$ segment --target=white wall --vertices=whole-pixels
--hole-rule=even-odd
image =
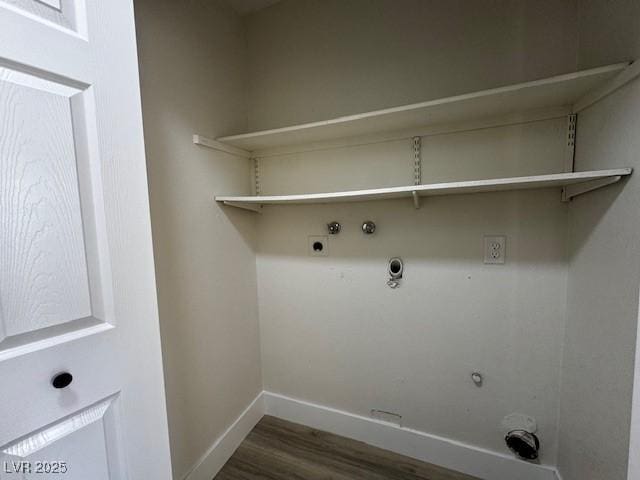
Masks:
[[[508,412],[532,413],[539,421],[543,463],[555,464],[559,379],[566,298],[566,209],[556,190],[426,199],[422,210],[413,210],[410,200],[327,206],[267,207],[259,219],[258,289],[265,389],[368,416],[372,408],[403,414],[403,425],[498,451],[506,451],[499,423]],[[463,2],[382,2],[286,1],[248,18],[250,71],[249,116],[251,127],[260,128],[324,118],[541,77],[575,69],[576,32],[570,2],[493,2],[483,9],[463,8]],[[566,119],[423,138],[424,179],[439,180],[553,172],[563,168]],[[410,139],[382,144],[269,158],[261,161],[262,193],[283,193],[408,184],[412,179],[412,153]],[[508,235],[508,265],[486,267],[482,262],[482,240],[485,233]],[[344,223],[343,233],[330,239],[330,257],[312,259],[307,254],[307,235],[326,234],[325,224],[333,219]],[[386,285],[386,261],[397,254],[407,261],[403,287],[392,292]],[[358,228],[368,218],[380,226],[375,236],[366,239]],[[468,376],[476,369],[486,374],[483,388],[475,387]]]
[[[633,392],[629,446],[628,480],[636,480],[640,478],[640,456],[636,454],[640,449],[640,314],[637,322],[639,327],[636,334],[636,352],[635,361],[634,384]]]
[[[235,13],[216,1],[135,0],[136,9],[146,147],[150,187],[151,208],[174,478],[180,479],[261,390],[260,351],[258,332],[254,243],[255,239],[255,221],[248,212],[220,209],[212,200],[213,194],[250,192],[248,162],[193,145],[191,135],[197,132],[214,137],[246,128],[245,67],[245,41],[241,21]]]
[[[504,452],[500,420],[511,412],[524,412],[537,417],[544,447],[542,463],[555,462],[560,357],[566,297],[566,206],[559,201],[559,192],[547,191],[428,198],[417,212],[409,200],[326,206],[267,207],[259,220],[258,282],[265,389],[368,416],[372,408],[401,413],[405,426]],[[544,173],[562,168],[565,119],[530,125],[424,138],[425,177],[444,181],[459,176],[501,176],[517,171]],[[263,191],[271,193],[277,172],[286,179],[276,187],[279,192],[301,189],[297,183],[325,191],[338,179],[338,188],[348,188],[347,183],[391,184],[406,183],[412,174],[410,141],[324,153],[328,167],[318,153],[263,160]],[[508,264],[502,267],[482,264],[484,234],[505,234],[508,238]],[[344,231],[329,240],[329,257],[308,257],[307,235],[326,235],[326,222],[340,220]],[[386,286],[387,259],[400,255],[405,261],[406,274],[401,288],[393,291]],[[363,220],[373,219],[379,227],[374,237],[365,237],[359,229]],[[471,382],[470,372],[481,371],[487,380],[480,390]],[[366,170],[366,179],[357,175],[357,166]]]
[[[640,182],[636,173],[625,183],[575,199],[569,210],[569,271],[567,325],[563,360],[558,467],[565,480],[598,479],[614,480],[626,479],[629,450],[629,431],[634,373],[634,356],[638,323],[638,292],[640,285],[640,225],[637,220],[640,209]],[[640,84],[637,80],[579,115],[576,168],[580,170],[629,166],[639,170]],[[592,66],[599,63],[640,58],[640,3],[633,1],[612,2],[581,0],[579,7],[580,29],[579,57],[581,66]]]
[[[589,68],[608,63],[622,61],[637,60],[640,56],[640,3],[636,0],[579,0],[576,11],[578,22],[578,64],[580,68]]]
[[[485,1],[451,0],[285,0],[246,19],[249,48],[249,128],[256,129],[292,124],[420,101],[574,71],[576,60],[576,0],[499,0]]]
[[[247,47],[239,18],[217,2],[136,0],[152,213],[175,477],[181,477],[260,390],[260,346],[265,389],[365,415],[373,408],[399,412],[407,426],[504,452],[498,424],[503,415],[516,411],[530,413],[539,420],[543,463],[556,464],[559,409],[563,416],[559,431],[559,463],[566,479],[624,478],[630,409],[637,302],[636,260],[619,255],[610,263],[602,254],[610,241],[619,252],[630,248],[637,232],[622,226],[637,206],[636,182],[587,195],[572,204],[570,221],[569,322],[565,333],[567,286],[567,208],[554,190],[427,199],[419,212],[403,200],[334,206],[267,207],[261,216],[211,205],[211,194],[249,192],[249,163],[192,146],[189,136],[195,131],[212,136],[275,126],[320,119],[537,78],[637,57],[637,1],[498,0],[489,2],[406,0],[287,0],[245,19]],[[558,171],[563,161],[564,120],[424,138],[424,178],[436,180]],[[406,183],[411,177],[411,146],[407,140],[388,144],[283,156],[262,161],[263,193],[310,191]],[[588,111],[580,121],[578,168],[630,166],[636,118],[616,117],[616,103],[638,100],[630,88]],[[484,266],[481,261],[483,234],[507,234],[508,265]],[[322,234],[327,220],[341,220],[344,232],[330,239],[330,257],[307,257],[307,235]],[[399,254],[408,262],[403,286],[394,292],[385,286],[386,260]],[[380,229],[368,239],[358,231],[363,219],[375,219]],[[612,158],[582,142],[586,134],[617,154]],[[468,373],[477,369],[486,375],[481,390],[471,384]],[[562,374],[566,387],[559,392],[563,337],[567,343]],[[262,342],[257,330],[256,274]],[[624,296],[624,308],[611,301],[617,295]]]
[[[560,437],[559,466],[565,480],[575,480],[588,478],[613,480],[626,479],[636,337],[638,322],[638,294],[640,286],[640,225],[637,220],[640,209],[640,180],[634,175],[622,184],[578,198],[571,204],[569,212],[569,248],[570,252],[567,319],[562,378],[562,404],[560,418]],[[602,102],[580,114],[579,141],[576,162],[579,169],[592,169],[630,166],[639,169],[640,142],[637,133],[640,127],[640,82],[636,81]]]

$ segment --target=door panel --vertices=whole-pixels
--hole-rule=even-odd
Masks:
[[[117,459],[113,448],[117,441],[112,435],[113,416],[107,414],[116,398],[112,397],[82,410],[4,447],[0,453],[2,460],[2,468],[0,472],[0,479],[9,480],[20,475],[25,479],[47,479],[62,478],[70,480],[109,480]]]
[[[47,347],[0,362],[0,376],[4,387],[2,393],[2,414],[0,418],[0,448],[39,429],[122,391],[122,383],[114,356],[114,345],[117,341],[115,328],[60,343],[52,347]],[[53,389],[51,382],[53,377],[60,372],[70,372],[73,376],[72,384],[63,389]]]
[[[95,109],[91,88],[82,89],[10,68],[0,68],[0,125],[4,126],[0,140],[0,224],[4,226],[0,233],[0,321],[0,359],[21,351],[20,347],[38,342],[43,348],[56,342],[60,336],[83,329],[91,328],[104,322],[113,323],[110,266],[107,243],[96,129]]]
[[[56,26],[73,31],[77,33],[81,33],[82,21],[82,16],[84,12],[84,2],[76,0],[3,0],[6,6],[32,18],[51,23]]]
[[[10,337],[91,316],[91,309],[86,256],[85,252],[71,111],[70,98],[54,88],[48,89],[48,82],[40,82],[40,89],[34,88],[37,78],[0,68],[0,124],[5,126],[0,139],[0,153],[3,159],[0,174],[0,242],[2,248],[0,258],[0,300],[3,336]]]
[[[135,42],[132,0],[0,0],[0,376],[3,382],[0,415],[0,478],[62,478],[76,480],[167,479],[171,477],[160,349]],[[51,379],[60,372],[71,372],[74,380],[64,388],[54,388]],[[53,473],[48,462],[66,462],[67,474]],[[44,472],[36,472],[38,462],[45,462]]]

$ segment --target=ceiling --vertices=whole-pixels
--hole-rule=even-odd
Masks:
[[[239,14],[244,15],[250,14],[265,8],[269,6],[279,2],[281,0],[226,0]]]

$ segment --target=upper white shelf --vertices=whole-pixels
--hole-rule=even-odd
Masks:
[[[413,197],[417,207],[417,197],[439,195],[461,194],[487,192],[556,187],[565,187],[563,199],[568,200],[573,197],[618,181],[623,177],[632,174],[632,168],[616,169],[566,173],[504,178],[476,180],[382,188],[363,190],[322,193],[262,196],[216,196],[214,200],[233,206],[258,211],[262,205],[326,203],[364,201]]]
[[[575,111],[591,103],[591,99],[604,89],[606,94],[606,85],[629,66],[628,62],[612,65],[544,79],[451,97],[316,122],[217,138],[219,142],[248,151],[316,142],[383,132],[388,132],[440,124],[452,124],[463,121],[520,113],[537,109],[566,106]]]

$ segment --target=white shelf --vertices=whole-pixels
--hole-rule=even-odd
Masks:
[[[623,177],[632,174],[632,168],[617,169],[504,178],[452,182],[371,189],[339,192],[265,196],[216,196],[214,200],[232,206],[258,211],[262,205],[297,204],[316,204],[340,202],[351,202],[403,198],[411,198],[440,195],[462,194],[555,187],[566,187],[563,200],[569,200],[573,197],[618,181]]]
[[[576,112],[596,100],[592,97],[607,94],[606,85],[628,67],[628,62],[612,65],[520,84],[419,103],[310,123],[218,138],[219,142],[241,149],[246,152],[286,146],[310,143],[371,134],[444,124],[522,113],[534,110],[565,106]]]

